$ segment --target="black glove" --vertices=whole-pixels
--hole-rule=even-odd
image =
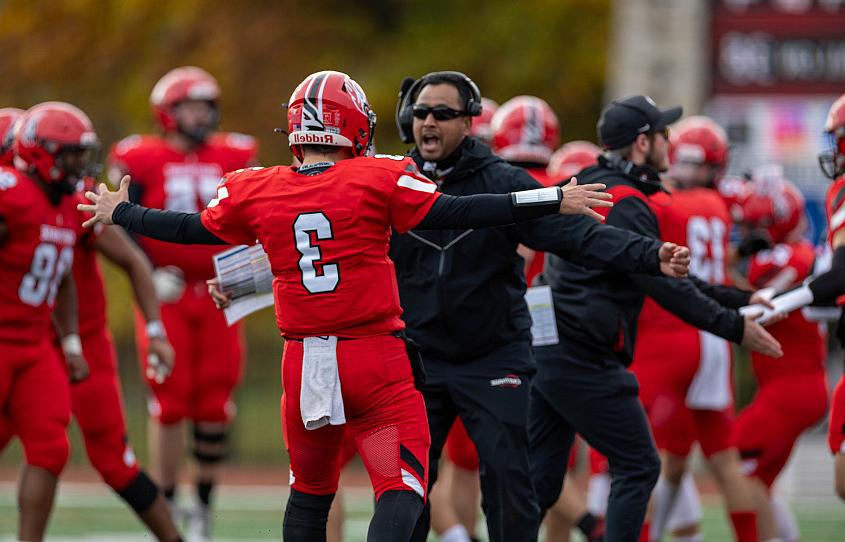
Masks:
[[[751,256],[763,250],[766,250],[772,247],[772,244],[767,233],[758,231],[752,231],[741,241],[737,248],[738,255],[743,258]]]

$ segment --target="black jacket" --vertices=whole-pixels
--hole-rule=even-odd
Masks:
[[[741,342],[744,328],[744,320],[735,309],[748,303],[751,294],[731,288],[710,285],[696,278],[682,280],[614,271],[591,270],[550,254],[545,263],[544,278],[552,288],[559,336],[585,361],[597,361],[615,357],[626,366],[632,362],[638,317],[646,295],[650,295],[662,306],[688,323],[734,342]],[[658,239],[660,234],[656,215],[645,201],[632,195],[627,197],[616,197],[605,223]],[[577,175],[580,183],[604,182],[609,192],[614,192],[623,187],[631,187],[648,197],[661,189],[658,183],[644,181],[610,166],[601,158],[600,164],[586,169]]]
[[[585,217],[570,217],[555,215],[512,226],[477,230],[414,231],[401,235],[394,232],[390,245],[390,256],[395,263],[399,289],[408,335],[421,345],[423,353],[454,362],[468,361],[521,337],[528,339],[531,321],[523,296],[526,288],[523,270],[524,261],[516,252],[517,244],[522,243],[535,250],[550,251],[586,266],[619,269],[623,271],[659,274],[658,242],[603,225]],[[460,156],[441,184],[442,193],[457,195],[485,193],[501,193],[541,187],[529,174],[493,155],[488,146],[469,138],[459,149]],[[411,155],[423,171],[423,161],[415,149]]]

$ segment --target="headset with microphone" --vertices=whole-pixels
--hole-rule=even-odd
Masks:
[[[481,114],[482,108],[482,97],[477,85],[465,74],[455,71],[439,71],[429,73],[416,80],[410,77],[405,77],[401,84],[395,114],[395,120],[400,137],[404,143],[410,143],[414,141],[412,128],[413,124],[413,101],[424,86],[430,83],[434,77],[444,77],[456,80],[459,84],[463,84],[469,91],[469,96],[464,104],[464,110],[468,116],[477,116]]]

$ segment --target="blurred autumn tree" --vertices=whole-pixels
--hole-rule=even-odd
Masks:
[[[254,134],[261,142],[261,161],[266,164],[289,162],[286,139],[273,133],[273,128],[284,125],[282,106],[297,83],[314,70],[331,69],[345,71],[362,84],[379,117],[377,136],[379,151],[401,153],[406,149],[397,138],[393,115],[398,87],[404,75],[419,76],[430,71],[448,69],[462,70],[476,81],[484,94],[500,103],[517,94],[532,94],[545,98],[561,118],[563,139],[595,139],[595,122],[602,103],[610,0],[444,1],[366,0],[362,1],[310,0],[0,0],[0,106],[26,107],[49,99],[73,102],[89,114],[106,147],[127,134],[153,130],[147,98],[153,85],[169,68],[189,64],[201,66],[217,77],[223,89],[223,129]],[[248,320],[249,368],[241,393],[235,443],[238,458],[245,461],[268,460],[278,457],[280,435],[266,432],[266,415],[278,407],[278,360],[281,347],[271,314],[263,313]],[[121,352],[123,380],[131,438],[143,458],[144,391],[132,362],[131,297],[124,277],[107,267],[109,320]],[[79,463],[81,446],[75,446],[74,460]]]

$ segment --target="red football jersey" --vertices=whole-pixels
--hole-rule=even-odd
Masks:
[[[228,175],[220,185],[217,196],[202,214],[202,223],[215,235],[233,244],[261,243],[268,255],[274,276],[274,290],[277,323],[284,336],[295,338],[323,335],[361,338],[404,329],[393,262],[387,257],[391,226],[401,233],[410,230],[421,221],[439,195],[435,184],[420,175],[410,158],[380,156],[349,159],[338,162],[322,173],[310,176],[299,173],[292,167],[251,168]]]
[[[828,239],[832,244],[833,236],[845,227],[845,176],[837,179],[829,188],[826,195],[826,211],[829,231],[828,235]]]
[[[801,373],[816,373],[823,371],[826,354],[825,336],[818,323],[807,321],[800,310],[795,310],[784,320],[768,327],[768,331],[781,343],[784,354],[782,358],[771,358],[752,352],[752,361],[754,372],[761,385],[779,376]],[[800,284],[812,271],[815,258],[815,251],[812,244],[804,240],[792,243],[779,244],[769,250],[761,251],[754,256],[749,266],[748,275],[749,282],[756,288],[771,286],[777,286],[780,290],[789,289]]]
[[[8,237],[0,251],[0,342],[38,342],[49,332],[50,318],[60,283],[73,265],[74,247],[81,233],[80,213],[76,209],[76,199],[64,196],[58,205],[53,205],[40,187],[29,176],[10,168],[0,166],[0,214],[8,228]]]
[[[727,274],[728,235],[731,221],[724,201],[716,191],[708,188],[694,188],[674,191],[670,196],[658,193],[652,199],[660,210],[657,214],[661,240],[689,247],[691,258],[689,273],[710,284],[724,284],[728,283]],[[671,329],[676,333],[683,328],[693,341],[698,341],[698,330],[664,309],[648,296],[639,317],[637,348],[638,354],[647,355],[645,350],[651,341],[659,341],[662,332]]]
[[[106,325],[106,309],[105,286],[97,257],[97,251],[93,246],[97,236],[104,227],[101,223],[94,227],[85,229],[82,233],[75,247],[74,261],[72,270],[79,300],[79,330],[81,336],[103,329]],[[89,203],[81,193],[76,195],[75,199],[79,202]]]
[[[109,178],[116,184],[124,174],[132,175],[132,182],[141,194],[139,204],[147,207],[184,212],[199,212],[215,196],[217,184],[225,173],[243,168],[254,164],[257,150],[256,142],[252,137],[240,134],[221,134],[211,136],[207,143],[188,153],[184,153],[169,146],[163,138],[156,136],[130,136],[117,143],[113,148],[109,159]],[[188,246],[163,242],[139,236],[140,244],[156,267],[172,265],[181,269],[188,280],[203,280],[214,276],[212,256],[220,252],[221,247],[205,246]]]
[[[526,259],[524,270],[527,284],[530,287],[534,279],[543,270],[545,258],[545,253],[541,252],[535,252],[532,256]],[[526,170],[532,177],[545,187],[553,186],[557,184],[560,179],[551,177],[547,174],[545,169],[539,168],[531,168]]]

